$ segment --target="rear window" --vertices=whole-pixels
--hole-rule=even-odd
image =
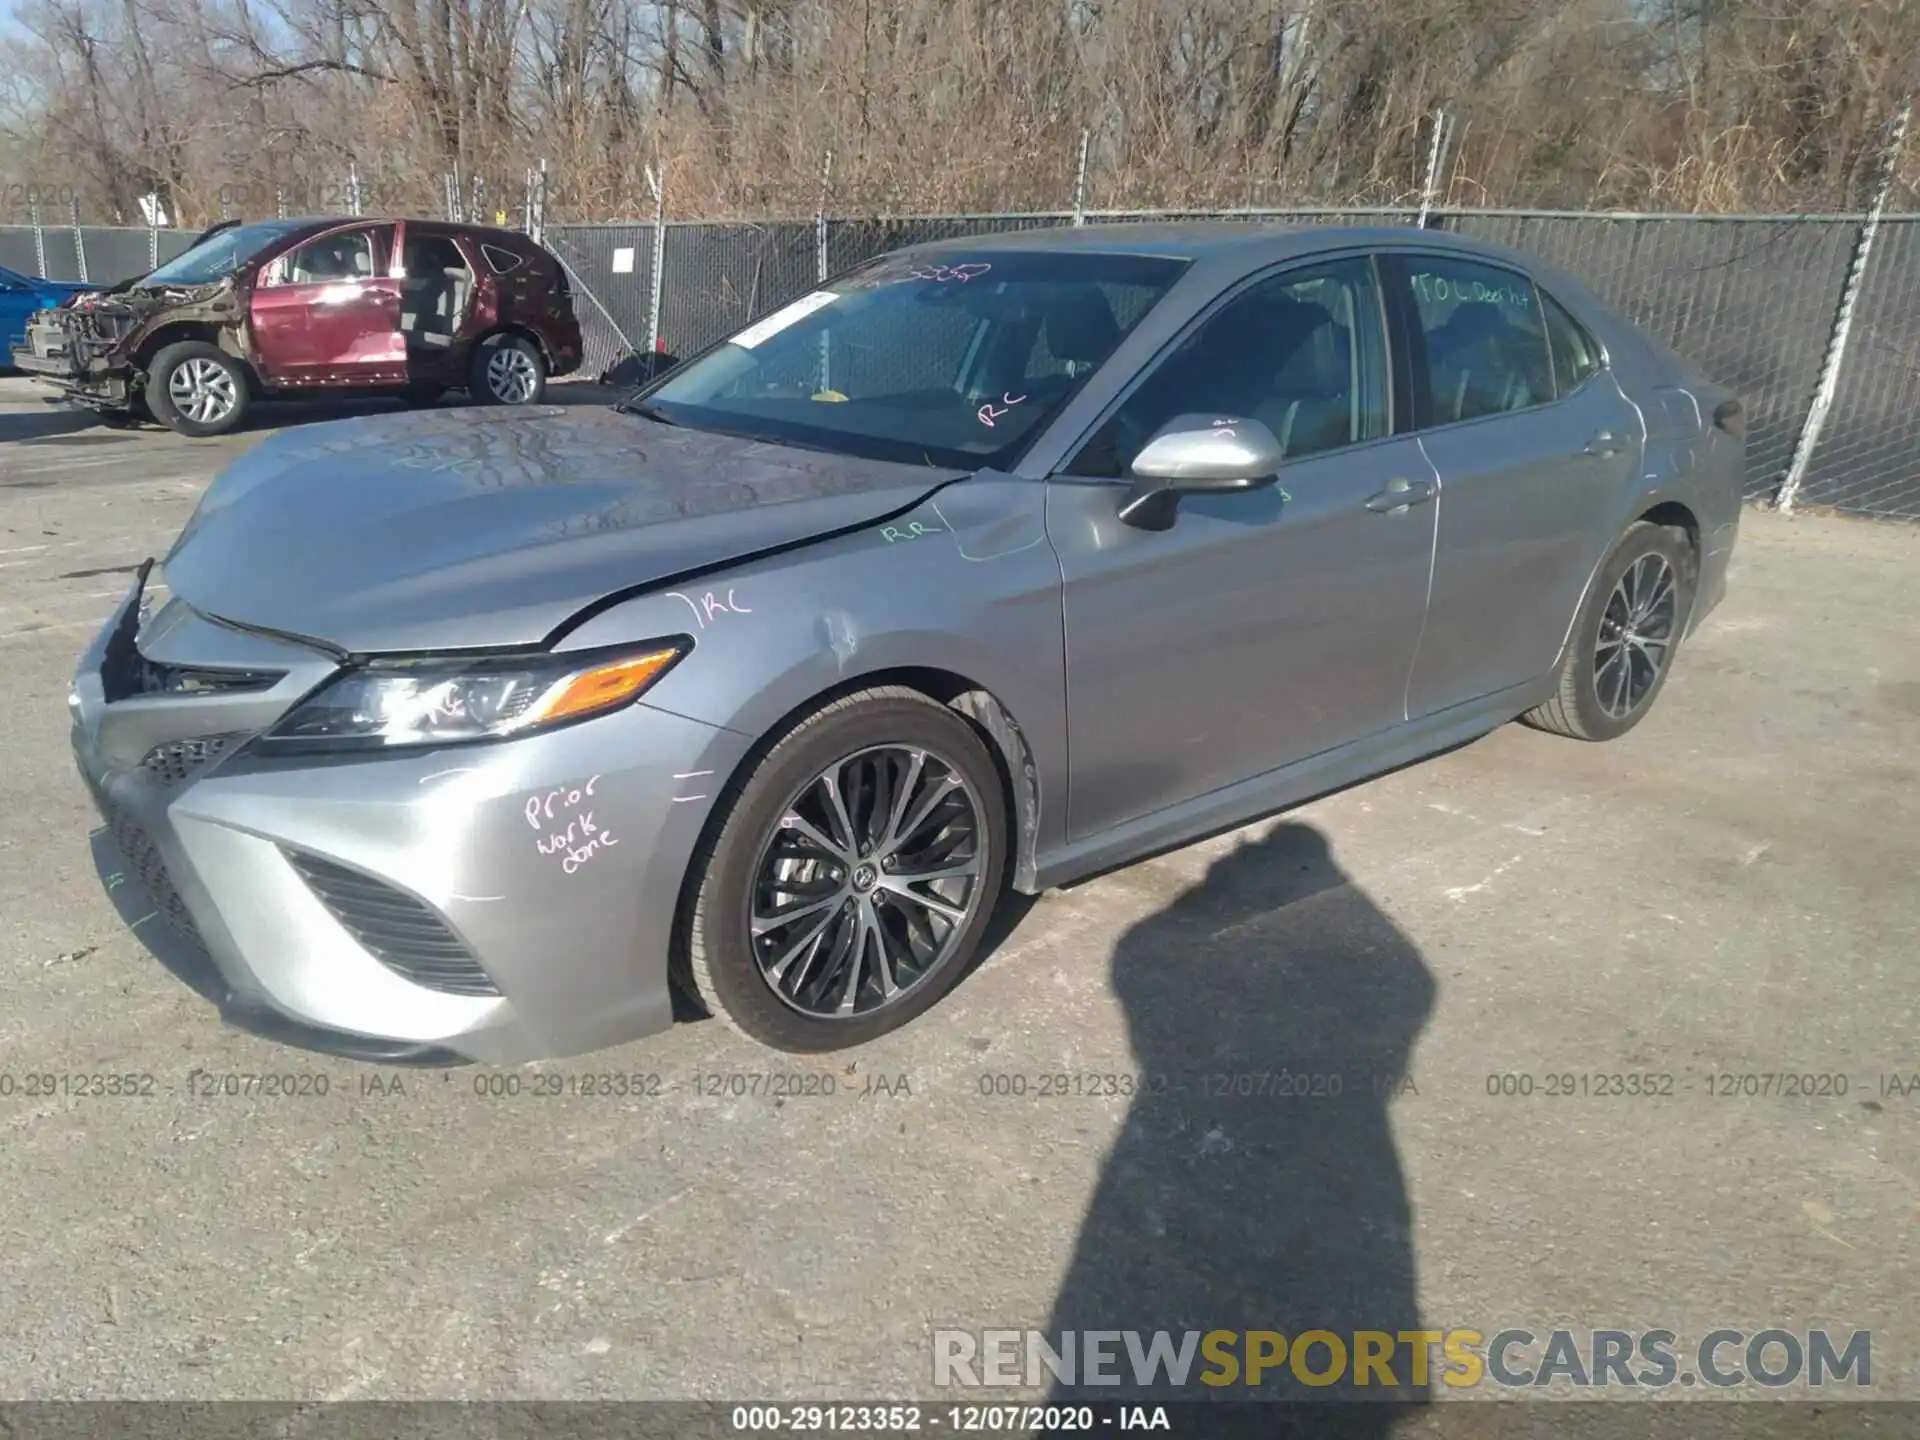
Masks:
[[[481,249],[483,257],[493,273],[500,275],[508,274],[520,268],[525,262],[525,257],[518,253],[493,244],[482,244]]]

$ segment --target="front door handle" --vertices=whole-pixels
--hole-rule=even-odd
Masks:
[[[1365,503],[1365,509],[1377,513],[1396,513],[1430,500],[1436,492],[1435,483],[1429,480],[1410,481],[1403,478],[1396,478],[1389,481],[1384,489],[1369,498]]]
[[[1584,448],[1583,454],[1599,457],[1609,457],[1619,453],[1620,448],[1615,436],[1610,432],[1603,430],[1595,434]]]

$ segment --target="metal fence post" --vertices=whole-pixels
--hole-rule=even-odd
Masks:
[[[548,176],[548,161],[543,157],[538,163],[535,207],[534,212],[534,228],[531,236],[536,242],[544,244],[544,237],[549,187]]]
[[[361,213],[362,197],[360,180],[357,171],[357,163],[350,160],[347,182],[348,213],[356,216]]]
[[[646,168],[646,178],[655,198],[650,282],[648,351],[651,356],[661,353],[661,320],[665,247],[665,219],[664,174],[651,165]]]
[[[1855,245],[1852,260],[1844,282],[1815,394],[1791,459],[1775,497],[1774,506],[1779,513],[1791,516],[1793,504],[1804,478],[1837,393],[1838,383],[1868,262],[1897,173],[1912,108],[1910,101],[1894,116],[1875,192]]]
[[[824,285],[829,273],[828,221],[827,216],[829,201],[832,151],[824,152],[821,173],[819,196],[815,219],[816,259],[816,280]]]
[[[157,196],[148,213],[149,223],[148,232],[148,266],[149,272],[158,267],[158,246],[160,207]]]
[[[30,222],[33,232],[36,267],[36,274],[45,278],[47,270],[45,248],[45,241],[37,192],[30,192],[28,204]]]
[[[1085,199],[1091,136],[1091,129],[1083,129],[1079,151],[1073,205],[1073,226],[1085,225]]]
[[[1426,228],[1438,194],[1452,123],[1451,106],[1443,106],[1436,109],[1432,118],[1432,134],[1420,208],[1416,222],[1417,227]]]
[[[89,278],[85,248],[84,234],[80,222],[80,214],[77,196],[70,195],[70,218],[76,258],[78,282],[89,283]]]

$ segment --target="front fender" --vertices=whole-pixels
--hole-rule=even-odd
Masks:
[[[648,693],[646,704],[761,740],[772,738],[833,693],[865,679],[913,679],[900,672],[937,673],[949,689],[984,691],[992,702],[961,705],[1003,746],[1024,741],[1028,764],[1007,753],[1023,824],[1022,867],[1064,840],[1066,757],[1064,642],[1059,564],[1043,529],[1044,485],[984,474],[950,487],[895,520],[747,563],[720,568],[618,604],[586,621],[562,640],[564,650],[630,643],[673,634],[692,634],[695,650]]]

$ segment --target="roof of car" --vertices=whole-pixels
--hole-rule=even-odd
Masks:
[[[526,245],[535,243],[524,232],[505,227],[471,222],[462,222],[422,216],[364,215],[338,215],[334,216],[292,217],[272,222],[290,227],[319,230],[355,224],[393,224],[401,221],[407,225],[450,230]]]
[[[1508,254],[1500,247],[1442,232],[1405,225],[1346,226],[1290,221],[1284,217],[1253,217],[1240,221],[1120,222],[1079,226],[1061,225],[1014,231],[989,231],[911,246],[916,250],[981,250],[1076,251],[1198,260],[1229,257],[1262,259],[1356,245],[1396,246],[1416,242],[1487,254]]]

